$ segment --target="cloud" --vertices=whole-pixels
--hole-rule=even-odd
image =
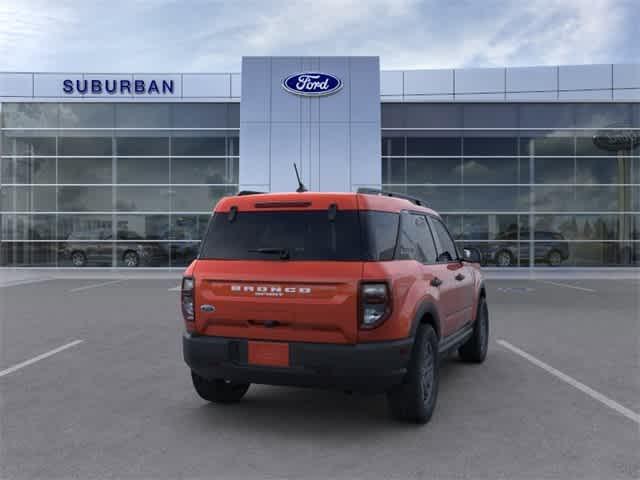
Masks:
[[[379,55],[384,69],[435,68],[630,62],[640,58],[640,48],[634,35],[640,22],[640,15],[636,0],[530,0],[526,2],[491,1],[345,0],[266,1],[148,0],[79,1],[5,0],[0,5],[0,57],[3,70],[50,71],[239,71],[241,55]]]

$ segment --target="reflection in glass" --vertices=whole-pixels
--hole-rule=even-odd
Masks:
[[[226,137],[205,136],[191,137],[174,137],[172,143],[172,154],[175,156],[224,156],[227,154],[226,149]]]
[[[219,199],[226,195],[237,193],[237,187],[218,187],[214,186],[200,187],[185,187],[175,186],[171,188],[173,193],[172,198],[172,211],[177,212],[211,212]]]
[[[76,186],[58,187],[58,211],[63,212],[105,211],[111,211],[113,208],[112,193],[112,187],[92,186]],[[55,206],[55,203],[50,204]]]
[[[416,184],[428,183],[435,184],[454,184],[461,183],[462,179],[462,162],[460,158],[440,158],[429,157],[425,158],[407,158],[406,162],[407,168],[407,183]]]
[[[51,267],[57,264],[60,248],[58,243],[52,242],[0,242],[0,266],[5,267]]]
[[[61,240],[103,240],[112,237],[112,230],[113,220],[111,215],[80,214],[74,215],[65,214],[67,215],[58,215],[58,238]]]
[[[102,137],[92,136],[64,137],[58,137],[58,156],[112,156],[112,140],[110,132],[107,136]],[[96,135],[96,133],[89,131],[87,135]],[[75,134],[79,133],[76,130]]]
[[[117,168],[117,184],[169,184],[169,158],[133,158],[117,158]]]
[[[3,184],[56,184],[56,162],[55,158],[45,158],[37,157],[33,158],[25,157],[6,157],[1,160],[1,168],[2,166],[1,176]]]
[[[23,133],[14,131],[8,131],[3,134],[2,143],[2,153],[5,155],[11,155],[30,156],[34,155],[41,156],[56,156],[56,138],[49,136],[33,136],[35,132],[27,132]],[[45,135],[51,135],[50,133]]]
[[[55,211],[56,199],[56,187],[46,186],[3,186],[0,189],[0,211],[33,212],[46,212]]]
[[[176,158],[172,159],[171,170],[171,175],[173,183],[178,184],[221,184],[238,183],[238,171],[237,167],[238,159],[219,158],[193,157],[191,158]]]
[[[89,184],[112,183],[112,158],[58,158],[58,182],[64,184]]]
[[[136,187],[118,186],[116,190],[116,210],[121,211],[138,211],[161,212],[169,212],[171,203],[171,196],[175,194],[175,188],[169,186],[163,187]]]
[[[116,215],[117,235],[117,240],[133,240],[137,239],[156,240],[166,240],[170,238],[169,233],[169,215]]]

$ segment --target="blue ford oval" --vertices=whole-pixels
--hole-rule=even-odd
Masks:
[[[337,77],[331,74],[316,72],[304,72],[294,74],[284,79],[282,83],[283,88],[289,92],[297,95],[312,96],[319,96],[332,94],[340,90],[343,85],[342,81]]]

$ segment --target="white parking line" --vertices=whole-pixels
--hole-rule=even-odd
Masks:
[[[573,378],[545,363],[506,341],[502,340],[497,340],[498,344],[518,355],[570,385],[588,395],[636,423],[640,424],[640,414],[629,409]]]
[[[62,351],[84,342],[84,340],[76,340],[71,342],[54,349],[23,362],[15,365],[4,370],[0,371],[0,377],[3,377],[22,368],[42,360]]]
[[[13,281],[9,281],[0,283],[0,288],[4,288],[16,286],[29,284],[38,283],[54,280],[54,278],[35,278],[31,279],[26,279]]]
[[[179,291],[181,290],[181,286],[179,285],[175,287],[173,287],[168,289],[168,291]]]
[[[104,283],[93,284],[75,288],[68,291],[69,293],[73,293],[81,291],[99,287],[113,284],[118,283],[124,281],[122,280],[112,280],[114,281],[102,282]]]
[[[542,281],[540,280],[541,283],[564,287],[569,288],[571,288],[583,291],[592,292],[596,292],[596,290],[579,286],[561,283],[549,281]]]

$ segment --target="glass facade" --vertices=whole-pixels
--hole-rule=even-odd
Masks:
[[[458,245],[479,247],[486,265],[506,267],[525,266],[628,266],[640,264],[640,103],[408,103],[382,103],[382,161],[372,158],[372,167],[381,168],[382,188],[418,196],[442,214]],[[0,103],[0,266],[70,267],[77,266],[128,267],[182,267],[196,255],[214,203],[223,195],[236,193],[239,183],[239,103],[125,103]]]
[[[157,267],[184,266],[195,256],[212,208],[220,197],[238,191],[239,107],[237,103],[175,104],[93,103],[3,103],[1,107],[0,164],[0,266],[56,266]]]
[[[640,105],[619,103],[490,104],[486,103],[467,104],[385,103],[382,107],[382,188],[419,197],[442,214],[459,245],[476,247],[481,251],[485,264],[496,266],[631,266],[640,264]]]

